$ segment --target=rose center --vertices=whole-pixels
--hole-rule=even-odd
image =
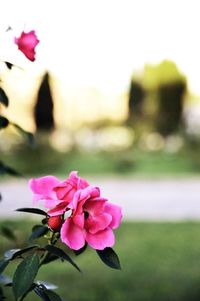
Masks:
[[[84,219],[87,220],[89,216],[89,213],[86,211],[84,211]]]

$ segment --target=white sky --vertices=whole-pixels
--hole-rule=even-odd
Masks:
[[[142,67],[146,62],[157,63],[164,59],[171,59],[175,61],[180,69],[188,76],[190,88],[196,93],[200,93],[199,75],[200,69],[200,31],[199,0],[98,0],[59,0],[55,1],[45,0],[30,1],[26,0],[0,0],[1,13],[0,22],[0,32],[4,31],[8,24],[12,26],[16,33],[22,30],[36,29],[40,42],[37,49],[37,60],[34,64],[49,68],[54,71],[57,76],[65,80],[67,86],[94,86],[100,89],[117,93],[125,91],[129,84],[132,73]]]

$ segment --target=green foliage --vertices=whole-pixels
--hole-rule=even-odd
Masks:
[[[54,292],[50,290],[46,289],[45,288],[45,287],[40,286],[36,286],[34,289],[35,293],[44,301],[62,301],[62,300],[59,295],[58,295]]]
[[[46,216],[47,214],[46,212],[41,209],[35,208],[19,208],[17,209],[16,210],[16,211],[21,212],[31,213],[34,214]]]
[[[3,225],[0,229],[1,234],[8,239],[12,241],[16,241],[16,237],[13,232],[12,229],[7,226]]]
[[[156,131],[165,136],[167,136],[175,132],[179,132],[184,129],[183,125],[184,123],[182,118],[185,99],[185,96],[187,92],[187,78],[178,68],[174,62],[166,59],[159,64],[154,65],[146,64],[140,75],[134,74],[132,80],[132,86],[129,93],[132,95],[132,101],[133,113],[131,117],[132,123],[135,127],[136,121],[141,129],[146,125],[147,131]],[[137,112],[138,101],[140,102],[139,111],[139,119]]]
[[[117,253],[119,253],[123,269],[119,272],[109,269],[98,260],[96,252],[88,248],[86,255],[77,257],[77,262],[83,270],[84,274],[77,273],[71,265],[65,265],[59,260],[51,263],[49,266],[43,265],[38,274],[37,279],[45,279],[59,285],[59,294],[63,296],[63,300],[78,301],[109,301],[111,300],[120,301],[124,300],[129,301],[135,300],[140,301],[166,301],[170,299],[172,301],[199,301],[200,255],[200,222],[186,222],[135,222],[123,223],[116,233],[116,243],[115,248]],[[23,235],[21,239],[24,239],[24,228],[27,236],[34,222],[23,221],[11,221],[12,227],[18,228]],[[25,299],[25,301],[37,301],[37,297],[33,291]],[[14,301],[9,287],[5,287],[5,294],[9,296],[7,301]],[[9,265],[6,270],[7,275],[12,275],[13,267]],[[0,245],[0,252],[7,248],[9,241],[6,240],[6,245]]]
[[[3,294],[3,290],[0,285],[0,301],[4,301],[5,299],[4,292]]]
[[[35,225],[32,230],[32,233],[30,237],[29,236],[29,241],[31,241],[38,238],[42,237],[49,231],[48,227],[41,225]]]
[[[147,222],[141,223],[137,222],[124,224],[120,227],[117,236],[117,240],[116,251],[121,254],[121,260],[123,267],[119,274],[112,270],[107,268],[99,262],[96,262],[96,254],[88,249],[88,254],[79,258],[81,266],[84,268],[84,277],[80,277],[71,270],[66,271],[65,267],[56,263],[51,266],[58,272],[57,278],[53,275],[48,276],[49,281],[53,281],[59,284],[61,296],[67,296],[70,301],[102,301],[100,300],[108,301],[112,300],[119,301],[123,300],[130,301],[134,300],[141,301],[165,301],[169,300],[169,295],[171,301],[186,301],[190,300],[199,301],[200,254],[200,247],[199,232],[200,224],[191,222],[181,223],[164,223],[160,222],[154,223]],[[48,271],[44,272],[43,276],[48,275]],[[68,287],[66,283],[70,283]]]
[[[21,176],[21,174],[16,171],[16,170],[9,166],[5,164],[1,161],[0,162],[0,176],[3,175],[9,174],[10,175],[19,177],[17,176]]]
[[[65,260],[67,261],[72,265],[80,272],[81,272],[80,268],[77,265],[70,257],[65,251],[60,248],[56,247],[52,245],[48,245],[45,247],[48,252],[56,256],[62,260],[64,261]]]
[[[108,247],[103,250],[97,250],[97,253],[103,262],[108,266],[114,269],[121,269],[120,263],[119,259],[117,255],[112,248],[111,248]]]
[[[36,284],[34,281],[39,269],[45,261],[45,264],[49,263],[56,258],[61,258],[63,261],[66,260],[72,264],[76,269],[80,270],[70,257],[61,249],[54,246],[59,237],[54,240],[54,232],[48,242],[49,244],[45,249],[41,246],[36,245],[30,246],[20,249],[9,249],[4,254],[4,258],[0,262],[0,283],[12,288],[13,294],[16,301],[22,301],[33,290],[43,301],[62,301],[59,295],[50,290],[43,284]],[[37,225],[33,227],[31,236],[30,236],[29,240],[33,240],[37,238],[44,237],[49,232],[49,228],[43,225],[47,223],[47,214],[43,210],[32,208],[21,208],[16,211],[32,213],[46,216],[42,221],[42,225]],[[11,122],[5,117],[0,115],[0,130],[4,129],[11,125],[23,136],[30,146],[35,146],[34,137],[32,133],[26,131],[17,124]],[[12,260],[15,262],[15,259],[22,259],[21,263],[17,267],[13,275],[13,277],[6,281],[7,277],[2,274]],[[11,240],[13,243],[18,243],[13,231],[9,227],[2,225],[0,229],[2,237]],[[5,162],[0,161],[0,175],[10,174],[16,176],[20,175],[17,171],[4,163]],[[0,86],[0,105],[2,104],[7,107],[9,104],[9,99],[4,91]],[[6,300],[2,286],[0,286],[0,301]],[[6,61],[5,63],[8,69],[12,70],[13,64]],[[26,255],[28,251],[32,251],[32,255]],[[7,30],[12,30],[9,26]],[[2,198],[0,193],[0,202]]]
[[[13,292],[16,299],[17,300],[21,297],[28,291],[32,284],[37,274],[39,268],[39,264],[40,262],[39,257],[37,254],[33,254],[33,255],[26,257],[18,266],[14,274],[13,279]]]
[[[108,177],[112,176],[117,177],[125,177],[129,176],[136,177],[145,178],[173,176],[178,177],[198,175],[200,171],[200,158],[199,153],[200,145],[194,146],[185,145],[183,148],[176,152],[169,152],[165,149],[156,151],[143,150],[136,145],[131,148],[122,152],[89,152],[77,151],[66,153],[60,153],[51,149],[47,145],[42,151],[42,153],[46,154],[41,161],[42,154],[37,151],[34,152],[30,149],[23,150],[21,147],[19,152],[11,152],[2,154],[2,159],[8,162],[27,177],[32,176],[40,176],[46,174],[54,174],[61,178],[65,178],[68,173],[72,170],[79,170],[80,174],[92,176],[99,176]],[[32,162],[37,162],[37,164],[32,164]]]
[[[158,89],[158,110],[155,122],[156,124],[156,130],[164,136],[166,136],[172,134],[172,133],[177,131],[183,123],[182,116],[184,101],[184,94],[186,89],[186,85],[183,81],[179,80],[178,82],[178,80],[171,83],[161,84]]]
[[[60,258],[58,256],[48,252],[45,257],[44,257],[42,261],[42,265],[44,265],[54,261]]]
[[[0,274],[2,274],[5,270],[10,275],[12,265],[12,272],[13,270],[13,265],[15,268],[17,260],[22,260],[20,264],[17,267],[12,278],[8,278],[11,280],[4,280],[5,275],[0,276],[0,283],[6,284],[5,291],[8,296],[6,287],[8,288],[12,288],[16,301],[28,300],[29,293],[31,297],[33,293],[34,293],[43,300],[47,301],[60,301],[62,300],[60,296],[51,290],[51,284],[49,288],[49,284],[41,281],[33,281],[40,270],[40,267],[53,262],[59,258],[63,264],[64,260],[68,262],[79,271],[81,271],[77,264],[72,259],[73,254],[72,250],[70,255],[62,249],[63,244],[59,243],[60,234],[50,231],[45,225],[37,225],[33,227],[32,238],[44,237],[40,245],[38,244],[20,248],[12,249],[8,249],[4,254],[4,258],[0,262]],[[108,266],[115,269],[119,269],[120,267],[119,259],[116,253],[111,248],[107,248],[97,252],[102,261]],[[31,224],[23,221],[21,224],[21,230],[24,235],[24,228],[27,235]],[[87,247],[87,243],[81,250],[74,252],[77,256],[85,251]],[[15,226],[11,221],[10,225],[10,229],[17,228],[16,225],[20,228],[20,223],[16,222]],[[30,213],[32,208],[28,211],[27,208],[22,208],[24,212]],[[48,240],[48,245],[44,246],[45,240]],[[26,245],[25,240],[22,244]],[[15,244],[16,241],[11,240]],[[0,245],[0,253],[2,251]],[[41,228],[43,232],[40,232]]]
[[[7,250],[4,254],[4,258],[5,256],[6,260],[13,260],[17,258],[20,258],[22,254],[26,253],[38,247],[38,245],[34,245],[21,249],[15,249]]]
[[[3,260],[0,260],[0,274],[3,273],[3,272],[9,263],[9,260],[5,259],[1,259]]]
[[[174,82],[181,81],[185,83],[186,83],[186,78],[178,69],[175,63],[169,60],[165,60],[160,63],[161,64],[155,65],[151,65],[149,64],[145,65],[143,77],[143,83],[146,88],[152,90],[152,89],[156,89],[159,85],[172,83]]]

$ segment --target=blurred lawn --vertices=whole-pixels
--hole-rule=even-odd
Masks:
[[[111,270],[101,262],[94,251],[90,249],[75,259],[82,270],[84,274],[79,274],[76,270],[67,263],[63,263],[55,262],[43,267],[37,279],[44,279],[59,285],[59,293],[63,296],[64,300],[79,301],[106,301],[110,300],[121,301],[125,300],[128,301],[163,301],[167,300],[176,301],[199,301],[200,297],[200,222],[162,223],[134,222],[132,223],[123,223],[121,227],[116,231],[116,245],[114,248],[121,260],[122,267],[122,271]],[[25,220],[20,222],[9,222],[10,226],[14,228],[16,233],[24,240],[24,232],[31,228],[31,224]],[[3,239],[0,246],[1,253],[8,247],[15,247]],[[26,299],[30,301],[38,299],[33,295]],[[9,301],[13,301],[10,296]]]
[[[184,148],[180,151],[176,153],[166,153],[165,151],[149,152],[142,151],[136,147],[128,150],[115,152],[86,152],[75,149],[73,151],[66,153],[60,153],[50,147],[44,145],[34,149],[22,146],[13,152],[9,152],[0,154],[1,158],[7,165],[11,166],[26,176],[53,174],[59,176],[64,177],[72,170],[78,170],[83,175],[107,175],[124,176],[147,177],[178,176],[183,176],[200,175],[200,163],[199,148]]]

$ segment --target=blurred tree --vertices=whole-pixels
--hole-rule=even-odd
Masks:
[[[143,86],[137,81],[133,79],[131,82],[128,99],[128,123],[132,123],[131,124],[137,119],[141,117],[143,112],[143,105],[145,93]]]
[[[158,132],[165,136],[169,135],[178,130],[182,123],[183,102],[184,98],[184,93],[186,89],[186,83],[180,80],[175,82],[160,85],[158,89],[158,109],[156,121],[156,128]]]
[[[36,127],[37,131],[45,130],[46,131],[52,130],[54,128],[53,107],[53,100],[50,87],[49,78],[49,74],[47,73],[46,72],[42,80],[38,93],[36,103],[34,109],[34,115]]]
[[[172,83],[179,81],[182,81],[186,83],[186,79],[185,75],[182,74],[173,61],[167,60],[163,60],[160,64],[154,65],[146,64],[144,68],[143,77],[143,82],[145,87],[149,90],[156,90],[160,85]]]
[[[153,115],[154,121],[154,128],[160,133],[164,136],[169,135],[178,130],[182,123],[182,116],[184,104],[184,95],[186,91],[187,85],[186,77],[179,71],[175,63],[168,60],[163,60],[160,64],[156,65],[146,65],[144,69],[143,81],[144,85],[148,92],[152,96],[148,98],[152,101],[155,100],[157,101],[152,105],[155,111]]]

